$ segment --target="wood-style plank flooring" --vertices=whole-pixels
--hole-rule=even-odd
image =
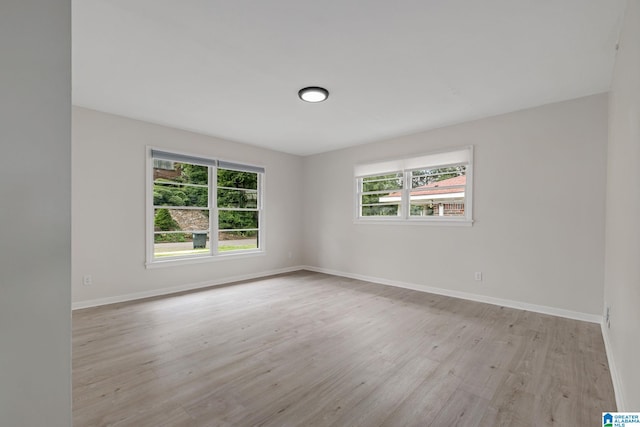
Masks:
[[[163,426],[506,426],[600,426],[601,412],[615,410],[615,400],[599,325],[321,274],[303,271],[295,273],[175,295],[76,311],[73,315],[73,415],[75,427],[104,426],[158,427]]]

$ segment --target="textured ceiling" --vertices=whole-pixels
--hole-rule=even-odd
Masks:
[[[626,0],[445,0],[421,1],[355,0],[327,1],[292,0],[246,1],[188,0],[73,0],[73,102],[77,105],[300,155],[317,153],[539,105],[607,91],[612,77],[616,43]],[[325,86],[331,93],[327,102],[307,104],[297,98],[298,89],[311,85]]]

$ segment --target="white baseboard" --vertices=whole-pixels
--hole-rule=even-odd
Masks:
[[[535,312],[594,323],[602,324],[603,316],[578,312],[557,308],[486,296],[454,290],[391,280],[311,266],[303,265],[238,276],[233,276],[220,279],[188,284],[165,288],[90,300],[80,301],[72,303],[72,310],[123,302],[209,287],[217,286],[235,282],[254,279],[301,270],[305,270],[392,286],[458,298]]]
[[[72,309],[74,310],[111,304],[158,296],[216,286],[247,280],[255,279],[302,270],[305,270],[392,286],[480,302],[557,316],[572,319],[602,324],[603,316],[578,312],[557,308],[486,296],[459,291],[380,278],[306,265],[301,265],[251,274],[227,277],[221,279],[181,285],[177,286],[109,297],[80,301],[72,303]],[[603,329],[603,338],[607,336]],[[607,344],[607,338],[605,338],[605,344]]]
[[[601,322],[601,327],[609,368],[611,375],[615,396],[616,400],[617,410],[619,412],[623,412],[627,411],[626,401],[623,394],[619,372],[616,367],[615,360],[612,356],[612,351],[608,329],[605,322]]]
[[[87,308],[129,301],[165,295],[204,288],[218,286],[246,280],[256,279],[301,270],[301,266],[291,267],[244,275],[228,277],[220,279],[182,285],[116,296],[76,302],[72,303],[72,310]]]
[[[301,269],[370,282],[385,285],[398,287],[452,297],[479,302],[524,310],[566,318],[601,324],[603,316],[573,311],[552,307],[537,305],[523,302],[492,297],[424,285],[403,282],[344,272],[311,266],[302,266]]]

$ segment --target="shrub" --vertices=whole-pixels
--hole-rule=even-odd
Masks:
[[[172,195],[168,200],[168,204],[171,206],[184,206],[185,204],[185,200],[176,195]]]
[[[173,231],[180,230],[179,224],[172,218],[170,213],[168,209],[159,209],[155,214],[154,227],[156,231]]]
[[[184,234],[180,233],[159,233],[161,234],[157,234],[153,237],[155,237],[154,242],[157,243],[168,243],[183,242],[187,241],[187,240]]]

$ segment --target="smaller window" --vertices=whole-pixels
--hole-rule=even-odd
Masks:
[[[356,196],[356,219],[370,222],[374,220],[435,223],[449,222],[470,224],[472,220],[471,205],[473,147],[401,159],[355,166]]]

